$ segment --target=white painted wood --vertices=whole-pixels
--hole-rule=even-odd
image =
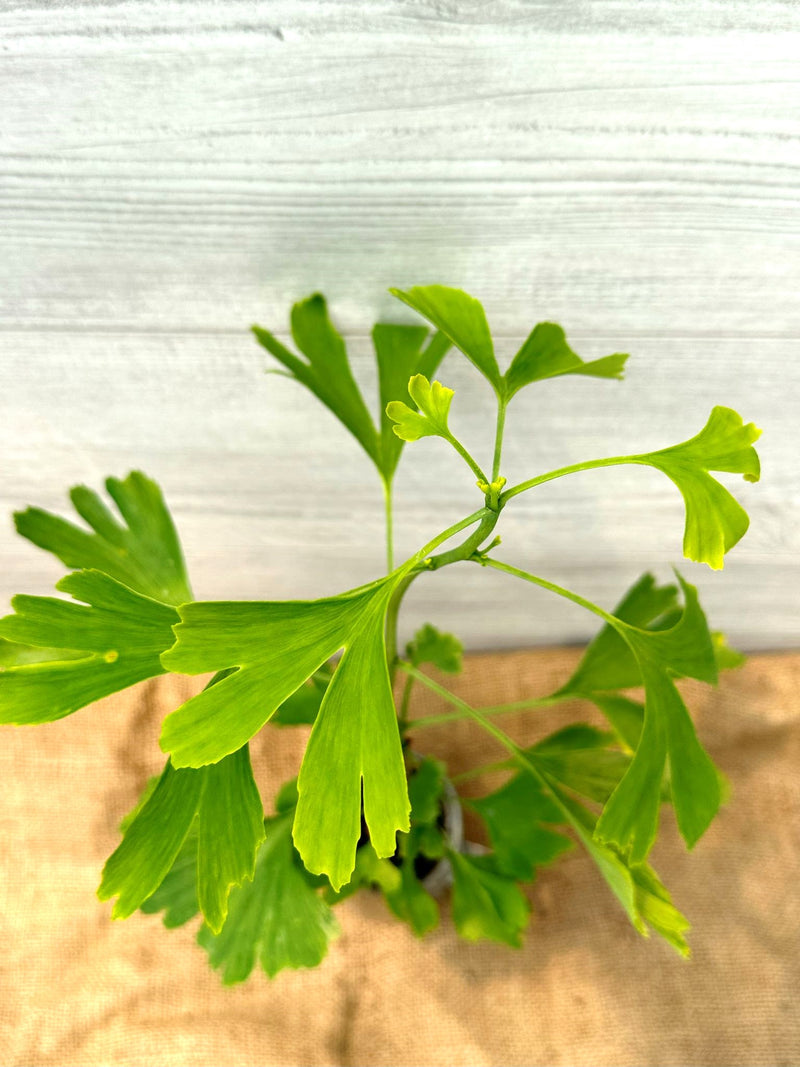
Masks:
[[[800,7],[794,3],[478,2],[38,2],[0,2],[0,508],[62,506],[67,486],[140,466],[163,481],[183,533],[198,596],[316,596],[369,580],[383,565],[379,484],[355,444],[293,383],[261,373],[270,360],[246,334],[252,320],[285,334],[290,301],[319,288],[327,293],[366,390],[374,386],[367,332],[375,318],[413,319],[384,292],[387,286],[439,281],[463,286],[483,298],[505,359],[539,318],[560,320],[586,359],[623,349],[634,354],[625,384],[563,379],[521,394],[511,411],[505,472],[511,480],[577,459],[672,444],[699,429],[713,403],[730,403],[763,427],[764,479],[755,487],[733,479],[754,523],[721,575],[686,563],[715,624],[749,649],[792,646],[800,642],[800,478],[797,474],[800,340]],[[567,479],[514,502],[502,520],[505,555],[611,605],[642,568],[678,562],[683,509],[675,489],[655,472],[622,467]],[[453,626],[474,649],[584,639],[593,627],[574,607],[466,565],[419,582],[409,599],[405,631],[424,617]],[[398,478],[398,547],[409,552],[475,505],[477,493],[440,441],[410,447]],[[457,389],[453,421],[471,446],[491,450],[491,400],[470,365],[451,354],[440,375]],[[0,602],[20,590],[45,592],[61,567],[14,537],[6,524],[0,533]]]

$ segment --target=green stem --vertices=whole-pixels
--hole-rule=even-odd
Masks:
[[[450,777],[450,781],[455,784],[489,773],[510,769],[510,760],[504,760],[483,764]]]
[[[390,481],[384,479],[383,483],[385,504],[386,547],[387,573],[391,573],[394,568],[393,559],[393,521],[392,498],[392,485]]]
[[[511,713],[528,710],[533,710],[551,707],[572,698],[555,694],[547,697],[530,699],[502,705],[491,706],[480,709],[484,715],[491,716]],[[441,725],[460,720],[466,717],[464,713],[458,711],[435,716],[427,716],[411,720],[409,725],[415,729]]]
[[[484,565],[522,579],[555,593],[573,602],[597,615],[616,629],[620,629],[620,620],[589,600],[555,583],[515,567],[487,557],[482,557],[478,562]]]
[[[520,747],[502,730],[498,727],[482,712],[476,709],[406,661],[401,661],[399,666],[408,674],[462,712],[465,717],[470,717],[478,723],[527,770],[531,770],[531,762]]]
[[[507,401],[498,396],[498,405],[496,429],[492,474],[492,482],[499,478],[506,411],[507,405]]]
[[[642,463],[646,461],[638,456],[618,456],[575,464],[552,471],[528,480],[510,488],[501,494],[499,500],[501,508],[509,500],[519,494],[544,483],[571,474],[587,470],[630,463]]]
[[[479,481],[488,484],[488,480],[481,468],[463,445],[451,434],[446,438],[463,458]]]

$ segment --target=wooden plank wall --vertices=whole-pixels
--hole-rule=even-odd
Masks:
[[[368,331],[376,318],[413,321],[385,288],[437,281],[466,288],[484,300],[504,360],[536,320],[555,319],[585,359],[621,350],[633,353],[626,383],[557,379],[520,395],[511,411],[504,473],[512,480],[580,459],[671,445],[697,432],[714,403],[730,404],[764,428],[761,484],[731,479],[754,521],[722,574],[685,563],[682,571],[699,584],[712,621],[746,648],[786,647],[800,641],[800,441],[800,214],[800,5],[768,1],[521,0],[225,0],[0,0],[0,512],[31,503],[60,509],[67,486],[140,467],[162,481],[183,535],[198,597],[281,598],[329,594],[374,578],[383,565],[382,494],[370,466],[344,432],[291,381],[262,374],[269,361],[246,332],[255,320],[286,336],[290,302],[318,288],[327,294],[366,390],[374,390]],[[609,605],[646,566],[665,576],[680,557],[682,504],[672,485],[656,472],[634,467],[599,471],[554,483],[516,501],[503,518],[504,556]],[[583,640],[594,626],[575,606],[465,564],[417,583],[404,616],[404,633],[425,618],[455,629],[473,649]],[[398,478],[398,549],[407,553],[479,503],[477,491],[441,441],[409,447]],[[470,364],[451,354],[440,375],[456,391],[452,425],[482,455],[491,447],[491,398]],[[14,591],[46,592],[61,567],[14,536],[6,519],[0,528],[0,609]]]

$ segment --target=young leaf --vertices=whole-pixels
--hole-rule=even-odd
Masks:
[[[485,312],[479,301],[461,290],[437,285],[414,287],[407,291],[390,287],[390,292],[424,317],[446,336],[477,368],[490,382],[499,394],[502,389],[502,381]]]
[[[294,342],[308,361],[301,359],[279,342],[269,331],[257,326],[251,327],[258,342],[286,367],[289,375],[309,389],[343,424],[359,442],[377,467],[381,469],[381,452],[380,439],[360,391],[353,377],[342,337],[335,329],[329,319],[325,299],[319,292],[293,306],[291,313],[291,325]]]
[[[562,823],[563,818],[559,810],[530,774],[520,773],[497,791],[482,798],[464,801],[486,821],[498,868],[504,874],[523,882],[532,881],[537,868],[549,864],[572,846],[570,840],[544,824]]]
[[[274,725],[283,726],[312,725],[316,720],[323,697],[330,679],[330,674],[323,680],[322,671],[317,671],[315,675],[308,679],[277,708],[270,721]]]
[[[442,801],[445,785],[445,766],[439,761],[430,757],[423,757],[408,779],[409,798],[411,806],[411,823],[417,825],[435,823],[442,813]]]
[[[290,812],[267,821],[266,839],[258,852],[253,880],[233,890],[230,897],[228,918],[217,935],[205,925],[198,934],[198,942],[208,953],[211,966],[222,969],[222,983],[229,985],[246,980],[257,960],[271,979],[285,968],[307,968],[317,966],[327,954],[329,942],[339,934],[339,927],[330,909],[311,883],[292,846]]]
[[[430,624],[426,624],[415,633],[414,640],[406,646],[406,656],[415,667],[425,663],[431,663],[443,672],[456,674],[461,672],[463,648],[462,644],[454,635],[440,631]]]
[[[408,802],[402,752],[386,662],[384,630],[386,609],[398,579],[397,573],[362,589],[333,598],[308,602],[237,603],[196,603],[183,606],[176,645],[162,659],[170,670],[193,674],[233,667],[239,668],[212,688],[193,698],[165,719],[160,743],[176,766],[199,766],[213,762],[241,746],[264,725],[278,706],[341,647],[345,650],[324,697],[309,740],[298,783],[300,796],[294,828],[294,840],[309,871],[327,874],[336,889],[349,881],[360,831],[362,784],[365,816],[373,844],[381,857],[394,853],[396,830],[408,830]]]
[[[155,789],[125,828],[123,840],[106,863],[97,896],[103,901],[118,896],[112,912],[114,918],[126,918],[143,904],[162,883],[172,868],[192,828],[196,861],[196,894],[199,905],[209,926],[218,932],[225,920],[231,887],[252,878],[257,850],[264,837],[262,805],[252,774],[247,746],[214,765],[198,769],[174,769],[169,761]]]
[[[579,374],[596,377],[621,379],[628,355],[619,353],[588,362],[583,361],[567,344],[564,330],[556,324],[546,322],[536,325],[514,358],[504,377],[506,395],[509,400],[523,387],[535,381],[567,374]]]
[[[450,850],[449,855],[453,871],[452,914],[456,929],[461,937],[472,941],[487,939],[521,948],[523,932],[529,920],[530,904],[515,881],[499,870],[492,856],[469,856]]]
[[[393,430],[396,436],[406,442],[412,442],[426,436],[439,436],[449,440],[451,436],[447,423],[449,410],[454,391],[435,381],[431,383],[422,374],[417,374],[408,381],[408,392],[419,410],[415,411],[400,401],[392,401],[386,407],[386,415],[394,424]]]
[[[168,604],[177,605],[192,599],[178,536],[158,485],[139,471],[132,471],[125,479],[107,478],[105,485],[126,525],[121,524],[96,493],[84,486],[76,486],[69,493],[77,514],[92,528],[93,533],[50,513],[34,507],[14,514],[17,532],[36,545],[52,553],[69,568],[99,570],[139,593]]]
[[[694,438],[675,446],[636,457],[635,461],[655,466],[670,477],[682,494],[687,509],[683,548],[687,559],[706,563],[713,569],[722,569],[725,555],[748,530],[749,520],[745,511],[725,488],[710,475],[709,471],[741,473],[747,481],[756,482],[760,476],[760,464],[757,452],[752,446],[762,432],[751,423],[744,424],[741,416],[730,408],[717,406],[712,411],[706,426]]]
[[[392,480],[404,443],[393,431],[393,424],[386,413],[386,407],[391,402],[405,398],[408,394],[408,381],[413,375],[420,374],[429,379],[450,347],[450,343],[443,333],[435,332],[427,347],[421,348],[429,334],[427,327],[420,327],[379,323],[374,326],[372,336],[378,369],[381,422],[381,456],[380,469],[384,479],[388,484]]]
[[[159,656],[175,640],[171,628],[180,619],[175,609],[142,595],[97,571],[81,571],[66,575],[55,588],[72,595],[77,603],[53,598],[18,595],[11,601],[16,613],[0,620],[0,635],[12,642],[57,650],[54,659],[0,669],[0,722],[20,725],[54,721],[140,681],[164,673]]]

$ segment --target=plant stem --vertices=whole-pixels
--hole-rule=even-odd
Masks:
[[[492,482],[499,478],[504,430],[505,419],[507,404],[507,400],[498,397],[498,404],[496,430],[492,474]]]
[[[644,463],[644,460],[637,456],[618,456],[575,464],[552,471],[521,483],[503,492],[499,499],[501,507],[509,500],[519,494],[546,482],[574,473],[604,467],[630,463]]]
[[[615,617],[594,603],[571,591],[548,580],[488,557],[483,557],[477,561],[484,565],[530,582],[566,598],[600,617],[616,629],[620,629],[620,621]]]
[[[393,559],[393,521],[392,498],[392,485],[390,480],[384,480],[383,482],[385,505],[386,547],[387,574],[392,572],[394,568]]]
[[[476,709],[420,671],[411,664],[402,660],[399,665],[408,674],[462,712],[465,717],[469,717],[475,720],[511,754],[517,762],[521,762],[526,770],[531,770],[531,762],[520,747],[502,730],[498,727],[482,712]]]
[[[553,695],[547,697],[537,698],[506,704],[487,707],[480,709],[483,714],[489,716],[499,715],[528,710],[538,710],[556,705],[571,697],[565,696]],[[435,716],[427,716],[411,720],[409,725],[416,729],[440,725],[460,720],[466,717],[465,713],[459,712],[453,712]]]
[[[481,468],[463,445],[451,434],[446,438],[466,462],[478,480],[488,484],[488,480]]]
[[[487,773],[510,769],[510,760],[504,760],[483,764],[450,777],[450,781],[454,784],[480,776]]]

